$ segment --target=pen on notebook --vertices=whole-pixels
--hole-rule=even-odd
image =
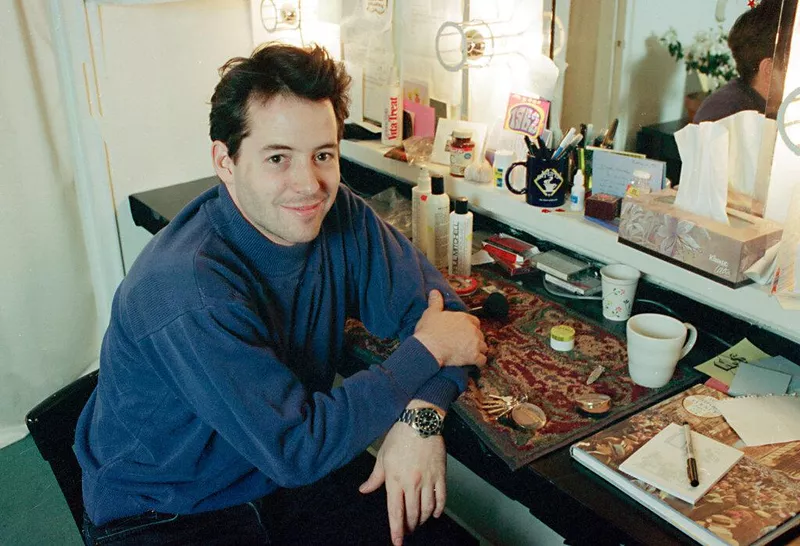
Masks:
[[[684,422],[683,425],[686,449],[687,471],[688,478],[691,486],[696,488],[699,484],[699,480],[696,459],[694,453],[691,435],[691,429],[688,422]]]

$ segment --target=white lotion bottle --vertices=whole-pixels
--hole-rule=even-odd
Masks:
[[[402,90],[396,68],[393,72],[391,81],[387,87],[387,92],[386,101],[384,106],[383,119],[381,134],[381,141],[383,145],[392,146],[399,146],[402,141],[403,108],[402,99]]]
[[[583,211],[585,204],[585,193],[586,191],[583,171],[578,170],[575,174],[573,181],[573,184],[570,197],[570,210],[575,211]]]
[[[427,218],[426,209],[427,201],[431,194],[431,178],[427,168],[422,168],[418,177],[416,186],[412,187],[412,240],[415,245],[422,253],[427,255],[426,251],[427,229]]]
[[[428,259],[435,267],[440,268],[447,266],[448,260],[449,216],[449,197],[444,191],[444,177],[435,174],[431,181],[431,194],[427,199],[425,204],[427,237],[426,242],[426,255]]]
[[[467,197],[460,197],[455,200],[455,209],[450,215],[450,228],[448,252],[449,259],[448,272],[452,275],[469,276],[471,272],[471,267],[473,220],[473,213],[469,212]]]

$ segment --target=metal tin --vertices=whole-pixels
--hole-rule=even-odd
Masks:
[[[515,406],[511,412],[511,416],[514,422],[520,427],[527,430],[536,430],[544,426],[547,421],[546,415],[540,407],[534,404],[528,402],[524,402]]]

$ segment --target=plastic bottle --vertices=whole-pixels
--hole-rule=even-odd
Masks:
[[[504,183],[505,171],[512,165],[514,158],[514,153],[509,150],[498,150],[495,152],[493,165],[495,186],[501,190],[505,187]]]
[[[640,170],[635,170],[633,173],[633,178],[627,187],[625,196],[630,197],[636,197],[651,193],[650,181],[651,177],[650,173]]]
[[[573,181],[573,184],[570,197],[570,210],[575,211],[583,211],[585,203],[585,195],[586,191],[583,172],[579,169],[575,174]]]
[[[444,178],[435,174],[432,178],[432,193],[426,200],[425,208],[427,237],[426,242],[426,256],[431,263],[438,268],[445,267],[448,262],[449,202],[449,197],[444,191]]]
[[[412,188],[412,241],[420,251],[426,254],[426,241],[427,233],[426,210],[427,200],[431,194],[431,178],[427,168],[422,168],[417,181],[417,185]]]
[[[468,209],[468,201],[466,197],[460,197],[455,200],[455,209],[450,215],[450,229],[448,251],[449,260],[448,271],[451,275],[469,276],[471,272],[472,238],[473,224],[473,215]]]
[[[402,122],[403,118],[402,91],[397,70],[395,69],[392,75],[392,81],[387,87],[387,95],[384,107],[383,119],[381,135],[381,143],[388,146],[399,146],[402,141]]]
[[[473,134],[471,130],[454,130],[451,135],[452,138],[449,143],[450,159],[450,172],[451,176],[460,177],[464,178],[466,167],[471,164],[474,158],[475,143],[471,139]]]

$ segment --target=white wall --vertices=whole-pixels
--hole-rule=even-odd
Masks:
[[[695,77],[686,73],[683,62],[677,64],[658,40],[671,26],[677,30],[679,40],[686,46],[692,42],[697,32],[717,27],[718,23],[715,18],[717,0],[628,0],[625,21],[625,35],[622,52],[620,85],[618,106],[620,125],[617,135],[617,142],[626,144],[628,149],[634,149],[636,133],[640,127],[655,123],[680,119],[683,114],[683,99],[688,92],[700,90]],[[726,2],[723,29],[727,31],[739,15],[748,9],[746,2]]]
[[[248,0],[191,0],[181,2],[138,6],[100,6],[89,18],[100,99],[99,121],[108,159],[108,168],[118,220],[120,238],[126,271],[149,239],[145,230],[133,224],[128,203],[129,194],[212,175],[208,129],[209,101],[219,77],[217,70],[230,57],[250,54],[252,47]]]
[[[657,40],[671,27],[676,29],[679,40],[686,46],[692,42],[696,32],[718,27],[715,15],[718,0],[572,0],[570,12],[570,34],[568,38],[566,85],[564,92],[564,112],[562,116],[564,127],[576,126],[580,123],[594,123],[596,131],[602,130],[616,116],[620,121],[616,139],[618,148],[634,149],[636,134],[640,127],[655,123],[680,119],[684,112],[683,99],[688,92],[700,90],[696,76],[686,73],[683,62],[677,63]],[[728,30],[740,13],[747,9],[746,2],[732,2],[723,0],[725,17],[723,29]]]

